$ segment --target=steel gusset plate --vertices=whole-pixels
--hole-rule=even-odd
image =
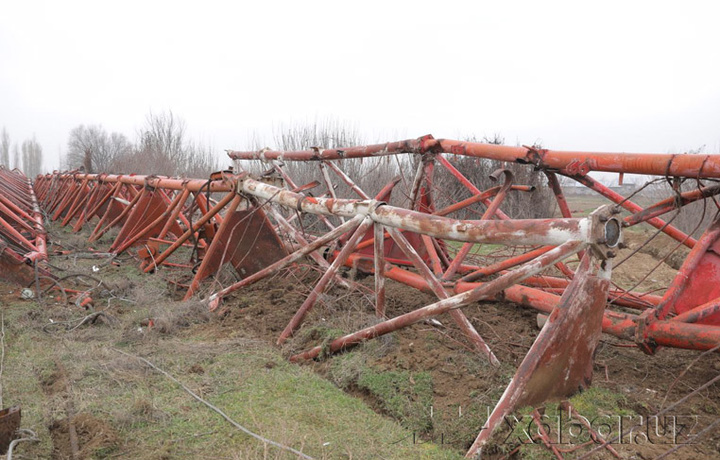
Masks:
[[[605,268],[595,268],[597,262],[590,253],[586,253],[571,282],[565,291],[558,305],[552,312],[481,431],[466,455],[474,457],[491,437],[494,431],[502,422],[504,418],[515,410],[527,406],[534,407],[545,402],[566,399],[590,386],[592,377],[594,352],[601,336],[603,315],[610,282],[610,261],[602,261]]]

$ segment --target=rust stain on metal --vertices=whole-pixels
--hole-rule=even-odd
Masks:
[[[0,454],[5,454],[7,451],[11,442],[16,438],[16,431],[20,428],[21,420],[21,406],[14,406],[0,410]]]

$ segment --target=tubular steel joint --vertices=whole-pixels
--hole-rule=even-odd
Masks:
[[[614,216],[613,207],[605,204],[590,214],[590,238],[591,246],[596,256],[602,259],[608,259],[616,256],[615,248],[623,243],[622,223]]]

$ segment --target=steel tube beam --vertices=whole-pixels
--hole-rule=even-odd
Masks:
[[[433,292],[440,300],[448,299],[450,296],[446,290],[425,264],[412,246],[404,236],[397,229],[389,228],[389,234],[398,245],[426,281]],[[462,311],[458,309],[452,309],[449,314],[464,334],[477,350],[484,354],[492,365],[497,366],[500,364],[497,358]]]
[[[643,211],[643,208],[609,188],[588,176],[571,176],[572,178],[595,191],[629,211],[633,213],[639,213]],[[696,240],[678,229],[667,223],[661,219],[655,217],[644,220],[649,224],[665,233],[677,241],[682,243],[689,248],[695,246]]]
[[[84,180],[97,181],[101,180],[108,183],[120,183],[137,186],[157,188],[172,190],[182,190],[186,189],[192,192],[204,191],[208,189],[207,183],[210,182],[209,189],[210,193],[217,192],[227,192],[233,190],[233,183],[232,179],[239,177],[234,175],[228,175],[229,181],[222,179],[213,180],[195,179],[183,179],[143,175],[124,175],[102,174],[59,174],[61,178],[70,176],[76,180]]]
[[[590,242],[590,225],[587,218],[505,220],[497,221],[457,220],[387,205],[377,206],[374,201],[306,197],[302,195],[251,179],[246,178],[239,185],[242,192],[279,204],[290,209],[296,209],[306,213],[350,217],[360,214],[367,214],[374,221],[389,227],[394,227],[439,238],[465,242],[500,244],[512,240],[515,244],[536,245],[558,245],[571,240]]]
[[[701,237],[697,242],[686,258],[675,278],[663,297],[661,304],[657,308],[657,315],[659,319],[664,319],[669,314],[676,311],[678,300],[686,289],[688,285],[688,281],[698,266],[709,249],[720,237],[720,218],[717,218]]]
[[[582,242],[572,241],[564,244],[543,255],[514,271],[466,292],[439,301],[427,306],[334,340],[328,346],[329,352],[335,352],[366,340],[386,334],[426,319],[492,296],[523,280],[524,278],[538,273],[556,262],[576,253],[586,247]],[[316,358],[322,352],[322,347],[315,347],[303,353],[292,356],[290,361],[296,361]]]
[[[670,318],[673,321],[689,323],[697,323],[720,312],[720,299],[714,299],[704,304],[696,307],[674,317]]]
[[[720,194],[720,185],[715,185],[710,187],[704,187],[684,192],[677,196],[673,196],[649,206],[643,210],[625,218],[624,220],[629,227],[649,220],[669,212],[696,201]]]
[[[375,223],[373,228],[374,232],[373,244],[374,250],[374,262],[375,286],[376,316],[381,318],[385,316],[385,272],[384,243],[384,237],[385,231],[382,224]]]
[[[278,339],[277,343],[282,344],[299,327],[307,313],[312,309],[319,296],[325,289],[339,268],[345,261],[354,249],[360,239],[373,224],[371,218],[365,217],[358,226],[328,270],[326,271],[283,331]]]
[[[468,142],[445,139],[435,139],[428,135],[420,138],[374,145],[336,149],[318,149],[286,152],[263,150],[258,152],[228,151],[228,155],[233,159],[301,161],[337,160],[351,158],[365,158],[405,153],[412,154],[421,154],[429,152],[444,153],[491,159],[501,161],[534,164],[544,169],[563,170],[573,166],[580,168],[582,172],[596,171],[663,176],[679,176],[703,178],[720,178],[720,155],[687,155],[647,153],[639,154],[548,150],[523,146],[519,147]]]
[[[183,234],[164,251],[154,258],[154,264],[143,268],[146,273],[153,270],[158,266],[162,264],[170,255],[189,239],[196,232],[204,225],[208,222],[227,205],[231,202],[236,195],[232,193],[228,193],[210,210],[194,223],[193,221],[193,227],[186,230]]]
[[[201,263],[193,279],[183,300],[189,300],[198,288],[201,280],[208,275],[207,270],[207,265],[211,262],[210,258],[204,258]],[[238,207],[243,199],[241,195],[234,195],[234,196],[228,205],[227,213],[232,214]],[[207,252],[213,252],[218,249],[219,239],[213,239]],[[218,233],[223,232],[224,228],[228,226],[229,219],[225,219],[221,224]]]

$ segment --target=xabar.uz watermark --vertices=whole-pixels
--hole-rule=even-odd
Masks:
[[[588,416],[559,411],[549,414],[541,414],[538,420],[549,443],[575,445],[592,441],[596,443],[604,442],[612,445],[627,444],[643,444],[672,445],[692,443],[692,437],[698,430],[699,420],[697,415],[667,414],[660,416],[645,416],[637,414],[607,414]],[[506,416],[496,436],[497,442],[502,444],[533,443],[541,442],[539,435],[540,427],[530,414]],[[466,435],[458,433],[434,433],[430,439],[417,433],[412,434],[412,443],[427,442],[446,444],[465,443],[467,436],[477,436],[475,429],[465,424],[464,428],[470,430]],[[471,416],[460,407],[454,417],[459,417],[476,420],[475,426],[484,421]],[[430,406],[431,419],[442,416]],[[487,406],[485,420],[490,416],[491,408]]]

